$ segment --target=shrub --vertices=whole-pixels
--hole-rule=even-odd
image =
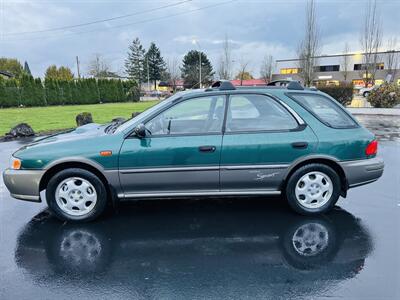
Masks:
[[[18,81],[14,78],[10,78],[12,79],[6,79],[4,82],[4,88],[0,92],[3,95],[0,95],[0,99],[3,98],[3,100],[0,106],[5,107],[19,106],[21,104],[20,99],[20,91],[18,87]]]
[[[122,85],[125,92],[125,101],[129,101],[136,102],[140,101],[140,89],[136,82],[130,80],[128,81],[122,82]]]
[[[46,78],[43,84],[39,78],[34,79],[32,76],[24,75],[19,79],[4,79],[0,78],[0,107],[15,107],[20,105],[27,106],[59,105],[72,104],[93,104],[101,102],[114,102],[139,101],[140,97],[138,85],[133,81],[124,81],[113,79],[97,79],[91,78],[72,81]]]
[[[42,106],[46,104],[45,97],[44,88],[39,77],[35,79],[29,75],[23,75],[20,80],[20,86],[21,104],[28,107],[37,106]]]
[[[368,98],[368,102],[373,106],[376,108],[391,108],[397,104],[400,104],[400,87],[393,83],[385,83],[383,84],[377,88],[372,90],[369,95]]]
[[[330,86],[318,87],[319,90],[329,95],[335,99],[344,106],[348,105],[351,103],[353,96],[353,84],[349,83],[342,82],[337,86]]]

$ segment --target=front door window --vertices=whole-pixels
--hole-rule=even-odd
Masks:
[[[219,95],[217,96],[212,96],[195,98],[183,101],[164,111],[151,120],[146,124],[146,128],[149,129],[153,136],[161,135],[200,134],[217,133],[221,132],[224,115],[224,96]]]

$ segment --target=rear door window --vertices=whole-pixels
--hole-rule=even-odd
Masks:
[[[231,95],[230,97],[226,125],[226,132],[257,131],[275,131],[296,129],[298,124],[292,115],[272,99],[264,95],[252,94],[241,94],[239,95]]]
[[[353,128],[358,126],[356,122],[337,104],[333,101],[327,97],[322,95],[316,94],[296,94],[290,93],[290,97],[292,98],[316,117],[322,122],[327,125],[334,128]]]

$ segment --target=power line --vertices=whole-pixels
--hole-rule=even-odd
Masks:
[[[188,2],[193,1],[194,0],[186,0],[184,1],[179,2],[172,4],[166,5],[159,7],[138,12],[123,15],[110,18],[97,20],[89,22],[59,27],[45,29],[32,31],[16,32],[6,33],[2,35],[4,36],[12,36],[30,34],[58,31],[87,26],[105,22],[112,21],[129,17],[135,16],[152,12],[167,8],[178,6]]]
[[[50,38],[70,36],[83,34],[96,32],[101,31],[111,30],[124,27],[152,22],[166,19],[195,12],[215,7],[238,1],[239,0],[232,0],[223,2],[206,6],[182,12],[163,16],[144,20],[135,22],[122,24],[105,28],[100,28],[91,30],[74,32],[67,33],[48,36],[29,38],[19,39],[15,39],[9,40],[3,39],[3,42],[12,41],[20,41],[33,40]]]

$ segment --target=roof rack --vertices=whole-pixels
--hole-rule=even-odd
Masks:
[[[290,80],[277,80],[276,81],[272,81],[266,85],[268,86],[272,86],[285,87],[289,90],[304,90],[304,87],[299,83],[301,82]]]
[[[213,89],[217,89],[222,91],[223,90],[234,90],[236,89],[234,85],[228,80],[220,80],[215,82],[211,85],[212,90]],[[208,88],[207,90],[209,90]]]
[[[272,88],[285,88],[289,90],[304,90],[304,87],[299,83],[301,82],[290,80],[275,80],[277,81],[272,81],[265,86],[265,87]],[[210,88],[205,89],[205,91],[213,91],[218,90],[222,91],[231,90],[235,90],[238,88],[263,88],[259,86],[255,87],[239,86],[237,88],[228,80],[218,80],[213,83]]]

